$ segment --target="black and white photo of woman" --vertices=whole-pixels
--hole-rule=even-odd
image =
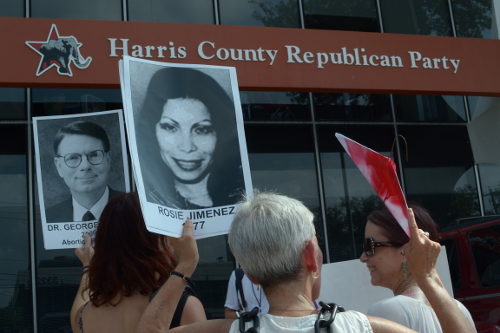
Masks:
[[[155,72],[147,85],[143,105],[134,105],[134,111],[137,147],[147,201],[153,203],[176,209],[198,209],[236,204],[244,188],[244,183],[234,104],[229,95],[214,78],[196,69],[177,67],[163,67]]]

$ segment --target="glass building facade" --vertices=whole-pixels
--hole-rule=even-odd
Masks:
[[[366,218],[369,212],[383,205],[336,139],[334,133],[339,132],[387,156],[393,154],[403,189],[409,201],[416,201],[428,208],[441,228],[454,224],[456,219],[474,216],[500,214],[500,165],[475,163],[466,125],[481,111],[483,96],[393,95],[343,93],[240,91],[252,179],[255,188],[275,191],[301,200],[314,212],[317,235],[324,254],[325,263],[355,259],[360,256]],[[43,246],[35,169],[32,117],[86,112],[88,96],[100,101],[98,111],[120,109],[122,105],[120,90],[95,89],[0,88],[0,136],[5,144],[0,146],[0,221],[3,230],[0,236],[0,332],[65,332],[70,330],[69,313],[80,279],[81,265],[73,250],[45,250]],[[0,17],[21,17],[259,26],[304,29],[320,29],[477,38],[499,38],[492,0],[426,0],[417,2],[408,0],[154,0],[146,2],[139,0],[90,0],[79,3],[59,0],[11,0],[0,2]],[[199,241],[200,264],[193,278],[207,312],[215,318],[222,317],[228,278],[236,264],[223,235]],[[399,135],[404,136],[407,146],[402,139],[394,140]]]

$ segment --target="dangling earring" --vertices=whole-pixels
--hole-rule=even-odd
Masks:
[[[320,273],[318,269],[317,271],[313,272],[311,272],[312,277],[315,279],[317,279],[320,275]]]
[[[401,253],[403,257],[403,263],[402,265],[404,278],[404,282],[406,283],[408,282],[407,267],[408,267],[405,255],[404,256],[404,252],[401,252]]]

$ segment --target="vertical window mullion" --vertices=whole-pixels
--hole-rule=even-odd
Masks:
[[[303,4],[303,0],[298,0],[299,10],[299,16],[301,27],[301,29],[305,29],[305,22],[304,15]]]
[[[213,0],[214,10],[215,25],[220,25],[220,16],[219,5],[218,0]]]
[[[31,89],[26,87],[27,127],[28,125],[27,132],[28,137],[27,144],[27,166],[28,200],[28,210],[29,232],[30,256],[30,262],[31,284],[32,293],[33,327],[34,333],[38,333],[37,299],[36,257],[35,252],[36,247],[35,226],[35,218],[34,214],[35,208],[35,202],[34,197],[35,193],[34,189],[33,168],[33,160],[32,141],[33,133],[31,124],[32,120],[31,116],[32,112],[31,101]]]
[[[324,241],[325,250],[326,258],[327,263],[331,263],[330,256],[327,227],[326,224],[326,205],[324,195],[321,160],[318,142],[318,138],[315,119],[314,110],[313,95],[310,91],[309,96],[311,116],[313,129],[314,151],[315,159],[319,197],[321,210],[321,214],[323,223]]]
[[[379,19],[380,31],[382,33],[384,33],[384,29],[382,15],[381,11],[380,0],[376,0],[377,10]]]
[[[123,21],[128,21],[128,9],[127,0],[122,0],[122,15]]]
[[[396,144],[396,149],[397,153],[398,163],[397,163],[400,175],[401,181],[401,188],[406,197],[406,195],[407,195],[405,187],[404,174],[402,163],[401,155],[402,155],[398,137],[397,138],[398,132],[396,116],[394,103],[393,94],[389,95],[391,107],[393,119],[394,129],[394,133]],[[404,156],[406,156],[406,151],[405,152]]]
[[[453,37],[457,37],[457,34],[455,24],[452,5],[451,2],[451,0],[448,0],[448,3],[450,15],[451,24],[453,33]]]

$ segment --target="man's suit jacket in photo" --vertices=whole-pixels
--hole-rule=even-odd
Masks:
[[[46,223],[61,222],[73,222],[73,214],[72,195],[69,198],[45,210],[46,214]],[[116,191],[109,187],[109,199],[125,192]]]

